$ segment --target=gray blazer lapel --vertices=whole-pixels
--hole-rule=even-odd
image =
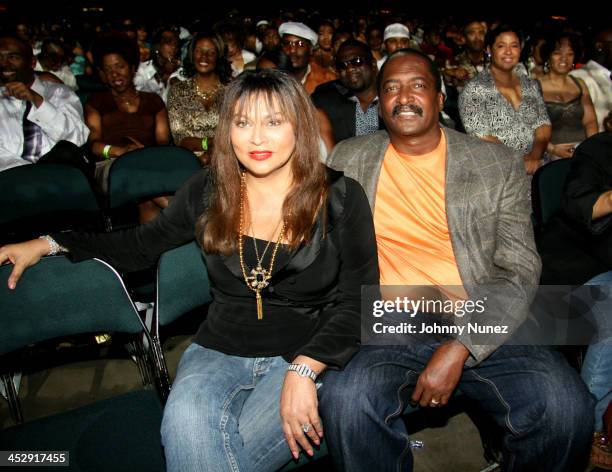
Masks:
[[[472,284],[469,267],[470,263],[466,242],[467,220],[469,199],[474,197],[474,193],[470,191],[473,181],[477,177],[472,170],[471,153],[457,132],[446,128],[442,128],[447,140],[446,174],[445,181],[445,200],[447,219],[453,250],[463,283],[468,285]]]
[[[372,134],[348,139],[337,144],[332,153],[327,160],[327,165],[334,169],[343,171],[345,175],[358,181],[363,188],[368,198],[372,211],[374,210],[374,203],[378,181],[384,156],[389,143],[389,138],[387,132],[383,130]]]
[[[376,133],[376,138],[368,142],[360,151],[366,158],[359,159],[361,165],[359,182],[361,182],[370,203],[372,212],[374,213],[376,192],[382,166],[382,163],[390,141],[386,131]]]

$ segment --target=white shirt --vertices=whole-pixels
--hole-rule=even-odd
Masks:
[[[247,50],[244,49],[240,51],[242,56],[243,62],[243,66],[239,69],[235,67],[234,63],[231,63],[232,75],[233,77],[237,77],[244,69],[245,66],[256,59],[257,57],[251,52]]]
[[[89,130],[84,122],[82,105],[75,93],[64,85],[35,78],[31,89],[43,97],[44,101],[38,109],[33,105],[28,115],[28,119],[39,126],[42,131],[42,141],[41,156],[49,152],[53,146],[63,139],[80,146],[86,142],[89,134]],[[31,163],[20,157],[23,151],[24,142],[23,131],[23,117],[26,107],[26,102],[15,98],[2,96],[0,100],[0,171],[26,164]]]
[[[58,70],[52,71],[48,71],[58,77],[63,83],[69,87],[74,91],[78,90],[77,80],[75,76],[72,72],[69,66],[65,65]],[[36,71],[44,71],[44,69],[37,59],[36,65],[34,69]]]
[[[166,104],[170,82],[175,78],[181,81],[187,80],[187,77],[184,76],[182,67],[181,67],[171,74],[168,80],[168,83],[159,82],[155,76],[157,72],[152,60],[148,60],[140,63],[134,78],[134,86],[138,91],[155,93],[160,96]]]
[[[610,78],[611,71],[595,61],[589,60],[585,66],[580,69],[571,71],[570,75],[583,80],[587,87],[595,109],[599,131],[604,131],[603,123],[604,119],[612,109],[612,82]]]

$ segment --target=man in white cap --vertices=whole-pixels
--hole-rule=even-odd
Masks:
[[[410,47],[410,35],[409,30],[403,23],[393,23],[386,27],[383,34],[383,38],[384,48],[387,54],[377,61],[378,68],[380,69],[388,56],[398,49],[404,49]]]
[[[336,79],[336,75],[332,72],[323,68],[311,60],[312,50],[317,43],[318,37],[317,33],[303,23],[295,22],[286,22],[280,25],[279,30],[283,52],[289,57],[291,64],[291,70],[289,71],[296,79],[302,83],[308,93],[311,94],[318,85]]]

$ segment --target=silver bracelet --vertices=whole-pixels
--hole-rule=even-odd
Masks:
[[[68,252],[68,250],[55,241],[50,235],[43,235],[38,238],[40,239],[44,239],[49,245],[50,249],[47,255],[55,255],[62,252]]]

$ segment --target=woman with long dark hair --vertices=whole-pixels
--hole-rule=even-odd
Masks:
[[[61,246],[76,260],[94,256],[103,257],[124,271],[151,266],[162,252],[196,238],[201,245],[211,281],[213,301],[192,345],[184,352],[164,413],[162,438],[169,471],[274,471],[299,454],[300,447],[310,456],[324,434],[318,411],[316,378],[327,369],[342,369],[359,347],[361,285],[378,284],[378,267],[372,217],[367,199],[359,184],[320,163],[316,112],[305,90],[296,80],[277,70],[246,71],[227,87],[221,107],[211,163],[184,186],[158,218],[148,224],[126,232],[101,235],[63,233],[0,248],[0,263],[12,262],[15,266],[8,283],[13,289],[24,269]]]

